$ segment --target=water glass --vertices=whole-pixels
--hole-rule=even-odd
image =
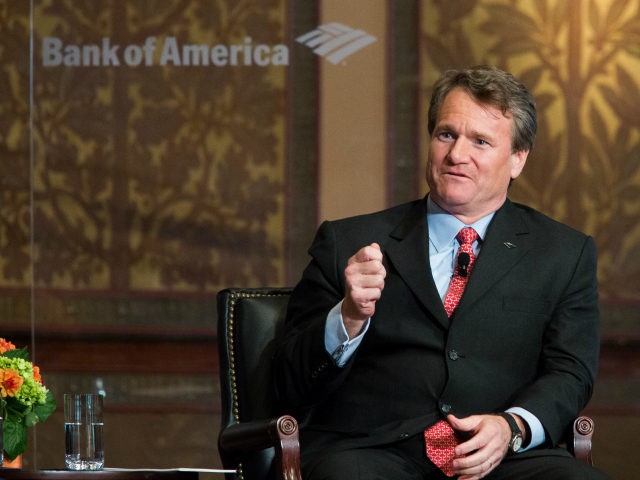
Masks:
[[[103,420],[103,396],[98,394],[64,394],[65,435],[65,462],[68,469],[73,470],[100,470],[104,467]]]

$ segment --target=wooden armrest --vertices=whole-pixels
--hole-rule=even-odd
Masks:
[[[589,465],[593,465],[591,450],[592,448],[592,441],[595,425],[594,421],[589,417],[585,416],[581,416],[576,418],[573,424],[573,439],[568,445],[571,452],[575,458],[588,464]]]
[[[285,415],[278,418],[234,424],[227,427],[220,433],[219,446],[225,451],[231,454],[238,454],[273,447],[275,451],[276,468],[281,474],[282,480],[301,480],[300,463],[300,452],[298,428],[297,421],[292,416]]]

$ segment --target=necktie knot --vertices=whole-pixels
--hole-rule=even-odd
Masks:
[[[465,227],[460,230],[456,236],[456,238],[461,245],[472,244],[479,238],[478,234],[473,228],[469,227]]]

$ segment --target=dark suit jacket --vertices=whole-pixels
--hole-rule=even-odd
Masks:
[[[311,442],[336,444],[337,439],[359,445],[382,444],[416,434],[449,412],[461,417],[504,410],[519,405],[537,416],[545,428],[549,443],[556,444],[591,397],[599,350],[595,244],[592,239],[531,209],[508,201],[497,211],[489,227],[463,297],[451,319],[447,318],[429,267],[426,203],[424,199],[376,213],[322,224],[309,251],[312,258],[291,298],[286,333],[274,358],[277,388],[283,408],[307,416],[302,431],[303,447]],[[356,353],[342,369],[335,366],[324,347],[324,325],[328,313],[345,295],[344,269],[350,256],[372,242],[380,243],[388,276],[369,329]]]

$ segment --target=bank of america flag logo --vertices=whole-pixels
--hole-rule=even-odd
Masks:
[[[337,64],[346,58],[370,44],[376,41],[376,38],[361,30],[353,29],[345,25],[335,22],[320,26],[313,30],[296,38],[297,41],[313,49],[314,53],[324,58],[333,64]]]

